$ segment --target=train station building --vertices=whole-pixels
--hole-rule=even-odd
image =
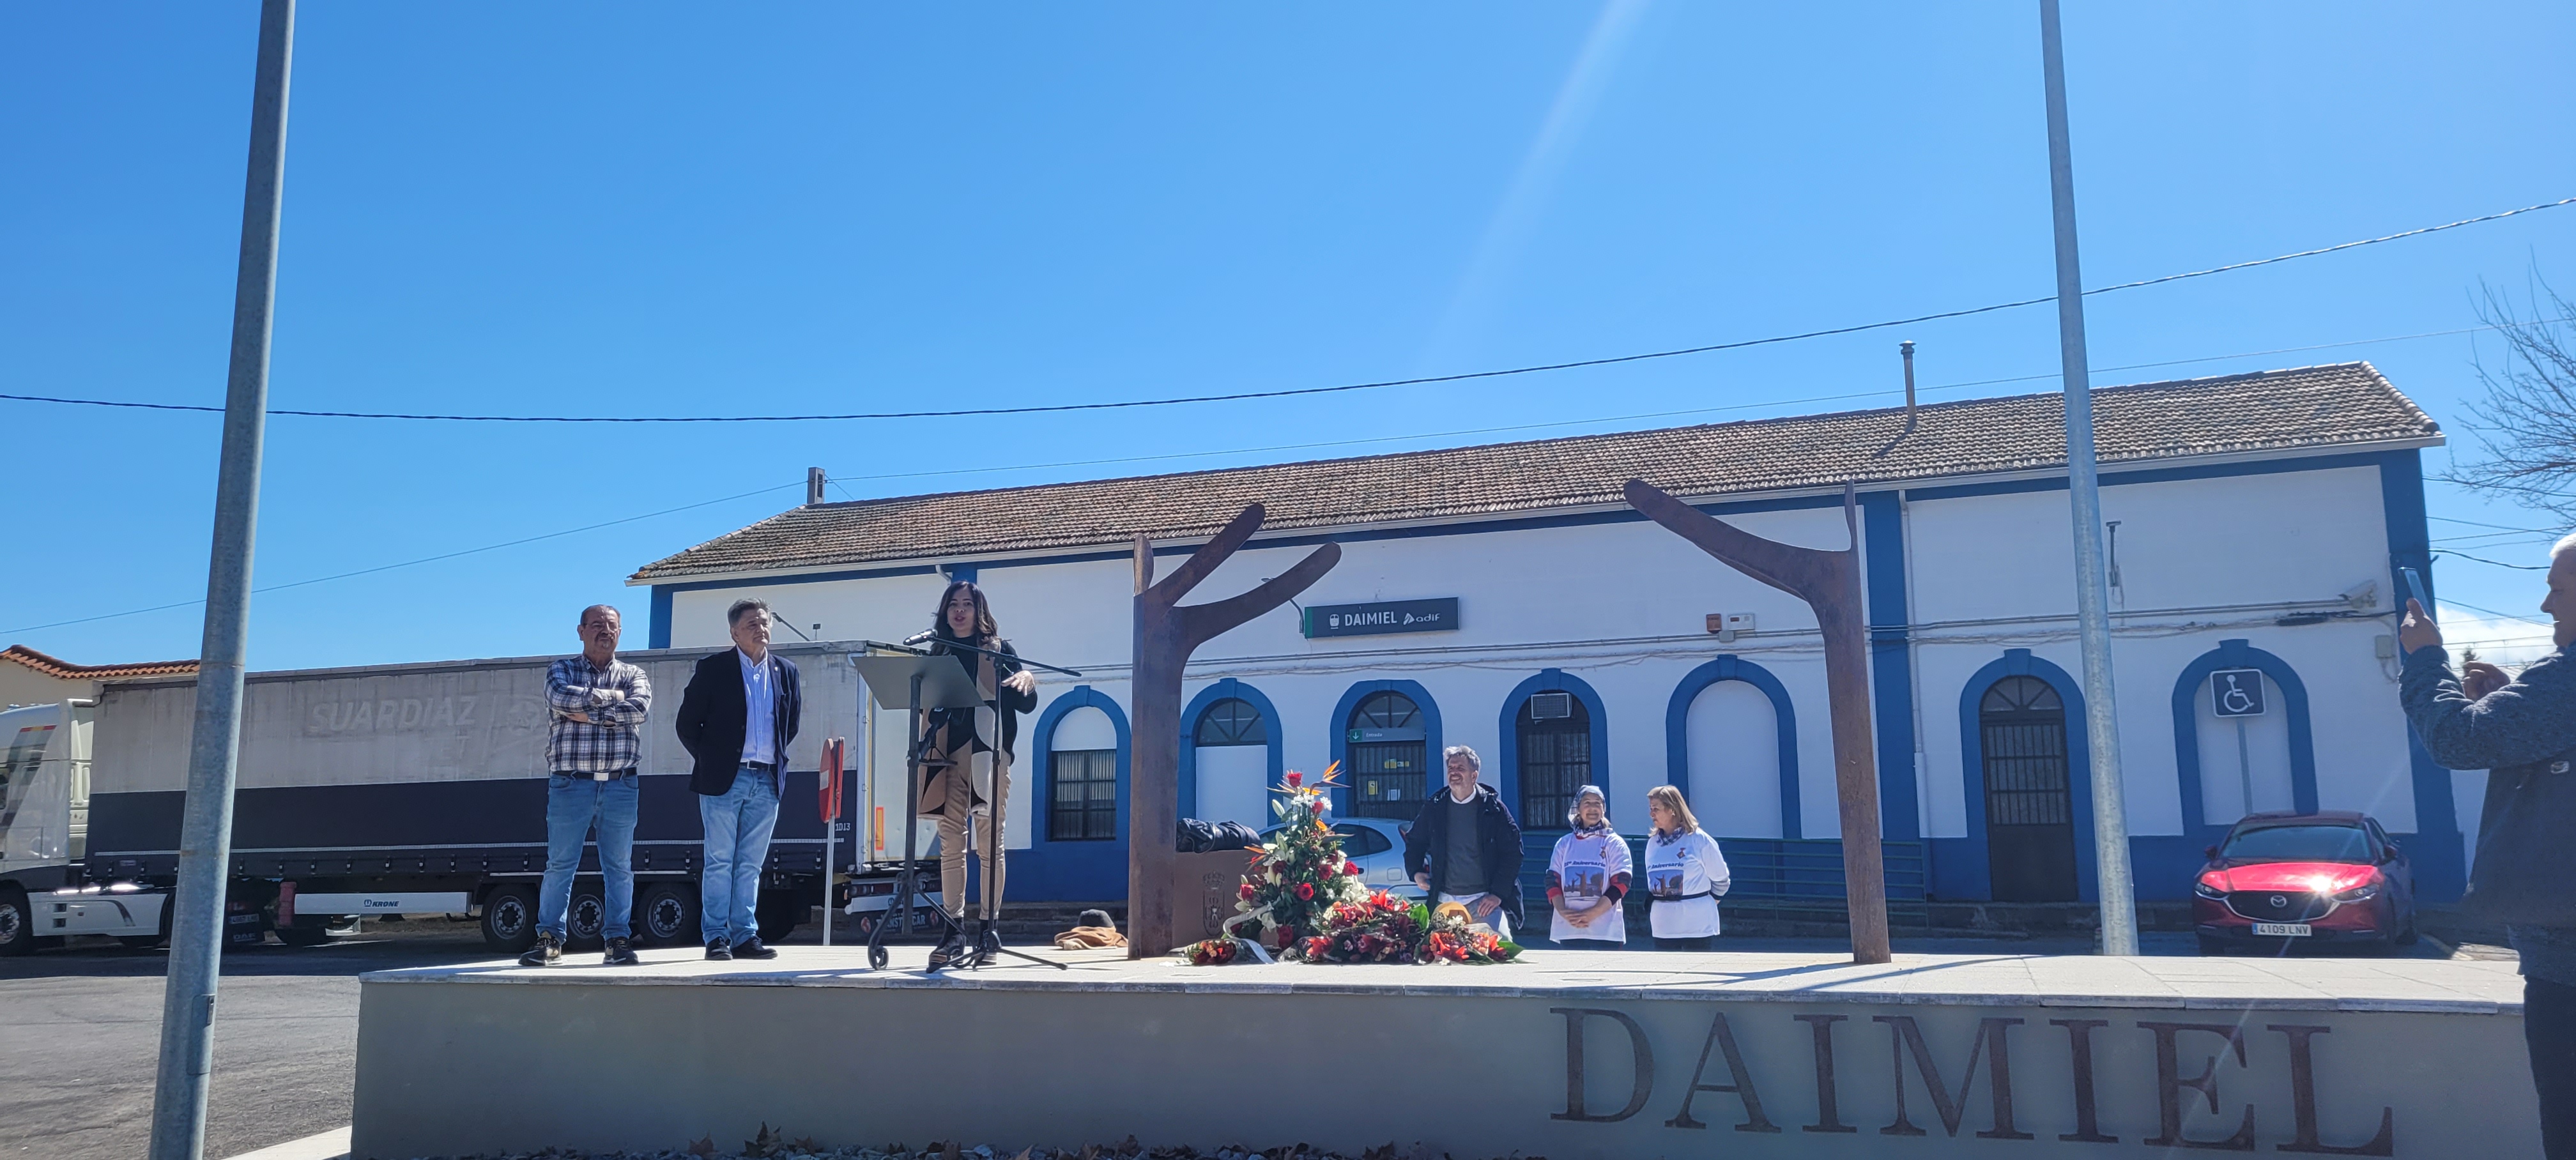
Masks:
[[[1298,600],[1204,646],[1188,670],[1180,814],[1261,824],[1280,773],[1343,765],[1342,814],[1410,819],[1437,782],[1441,747],[1468,744],[1526,829],[1551,838],[1577,785],[1603,784],[1621,830],[1642,831],[1648,786],[1680,785],[1747,885],[1791,889],[1802,865],[1838,882],[1837,820],[1821,639],[1806,605],[1724,566],[1629,509],[1619,488],[1638,477],[1756,534],[1826,550],[1848,546],[1843,488],[1856,486],[1877,756],[1893,898],[2089,902],[2094,856],[2060,397],[2051,393],[1873,410],[1110,480],[804,505],[641,567],[629,582],[650,589],[652,647],[721,647],[731,601],[764,597],[796,638],[893,641],[927,628],[948,580],[975,579],[1019,652],[1084,675],[1040,674],[1040,706],[1024,724],[1009,813],[1013,898],[1108,900],[1125,895],[1133,538],[1177,559],[1253,501],[1267,505],[1264,529],[1196,592],[1202,602],[1247,590],[1325,540],[1342,544],[1343,560]],[[2431,573],[2419,454],[2443,441],[2438,426],[2366,362],[2099,389],[2094,402],[2110,567],[2116,696],[2133,862],[2142,899],[2185,899],[2205,847],[2248,810],[2357,809],[2378,820],[2408,852],[2425,902],[2455,900],[2464,881],[2465,793],[2411,744],[2397,699],[2395,568]],[[880,717],[869,839],[899,848],[901,720]]]

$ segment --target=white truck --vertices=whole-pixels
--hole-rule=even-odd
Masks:
[[[545,843],[546,656],[251,674],[246,685],[227,896],[226,946],[260,944],[272,930],[289,945],[316,944],[362,915],[473,915],[493,948],[514,953],[533,941]],[[195,704],[193,676],[109,682],[96,699],[0,710],[0,954],[17,954],[76,934],[110,935],[146,947],[167,937]],[[757,906],[764,937],[782,937],[827,898],[849,902],[863,929],[888,907],[896,864],[860,862],[852,823],[842,820],[828,866],[817,794],[822,740],[844,736],[854,765],[863,751],[862,687],[848,661],[859,645],[820,643],[778,647],[802,671],[805,720],[787,756],[786,791]],[[655,699],[642,745],[633,932],[641,945],[685,945],[697,939],[700,828],[687,757],[672,728],[691,667],[707,650],[661,650],[620,654],[648,671]],[[567,923],[572,945],[596,945],[606,924],[595,852],[586,849]],[[883,796],[860,784],[849,790],[863,819]]]

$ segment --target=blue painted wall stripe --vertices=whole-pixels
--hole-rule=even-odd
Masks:
[[[1906,598],[1904,540],[1898,492],[1873,492],[1860,496],[1865,571],[1864,582],[1870,638],[1872,696],[1883,833],[1887,840],[1913,840],[1919,837],[1921,816],[1914,766],[1914,719],[1910,662],[1910,613]]]
[[[2431,902],[2455,902],[2465,891],[2468,859],[2453,797],[2453,775],[2432,759],[2409,724],[2407,733],[2417,833],[2404,845],[2415,873],[2418,897]],[[2438,601],[2423,488],[2419,450],[2385,452],[2378,461],[2390,556],[2391,607],[2402,610],[2407,591],[2398,569],[2415,568],[2429,597]],[[2385,711],[2402,713],[2393,684]]]

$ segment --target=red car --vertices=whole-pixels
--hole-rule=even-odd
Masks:
[[[2276,953],[2298,946],[2358,944],[2378,948],[2412,946],[2417,938],[2412,875],[2407,860],[2374,819],[2356,812],[2323,811],[2315,813],[2257,813],[2239,820],[2223,842],[2206,850],[2209,861],[2198,874],[2194,889],[2194,923],[2203,955],[2250,949]]]

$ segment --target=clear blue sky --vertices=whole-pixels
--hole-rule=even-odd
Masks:
[[[298,28],[273,383],[276,407],[526,413],[751,413],[1102,399],[1323,385],[1689,346],[2047,294],[2052,275],[2035,6],[1466,3],[1391,5],[385,5],[317,0]],[[726,428],[514,428],[282,418],[271,423],[256,579],[281,584],[773,488],[777,490],[592,532],[257,597],[251,661],[275,668],[559,651],[581,604],[625,603],[640,646],[646,597],[620,584],[633,567],[798,502],[807,465],[831,469],[838,499],[1359,453],[1868,405],[1799,401],[1896,386],[1895,340],[1916,339],[1927,386],[2052,372],[2054,315],[2043,307],[1889,332],[1590,370],[1340,396],[1077,416]],[[2576,9],[2563,4],[2073,4],[2066,21],[2086,282],[2092,286],[2281,253],[2575,195]],[[222,400],[257,5],[225,3],[12,6],[0,11],[0,379],[9,391],[186,403]],[[195,655],[200,607],[10,631],[203,596],[217,419],[0,402],[13,553],[0,578],[0,636],[86,663]],[[2097,369],[2469,327],[2480,279],[2520,289],[2533,266],[2576,288],[2576,206],[2397,244],[2091,300]],[[2455,433],[2474,390],[2472,338],[2458,336],[2096,373],[2101,384],[2368,357]],[[2536,575],[2444,560],[2445,595],[2520,613],[2537,599]],[[2436,513],[2522,528],[2541,518],[2435,488]],[[2046,380],[1930,393],[1932,399],[2052,388]],[[1221,454],[1119,465],[1028,466],[1201,451]],[[2521,562],[2541,551],[2530,537],[2474,551]]]

